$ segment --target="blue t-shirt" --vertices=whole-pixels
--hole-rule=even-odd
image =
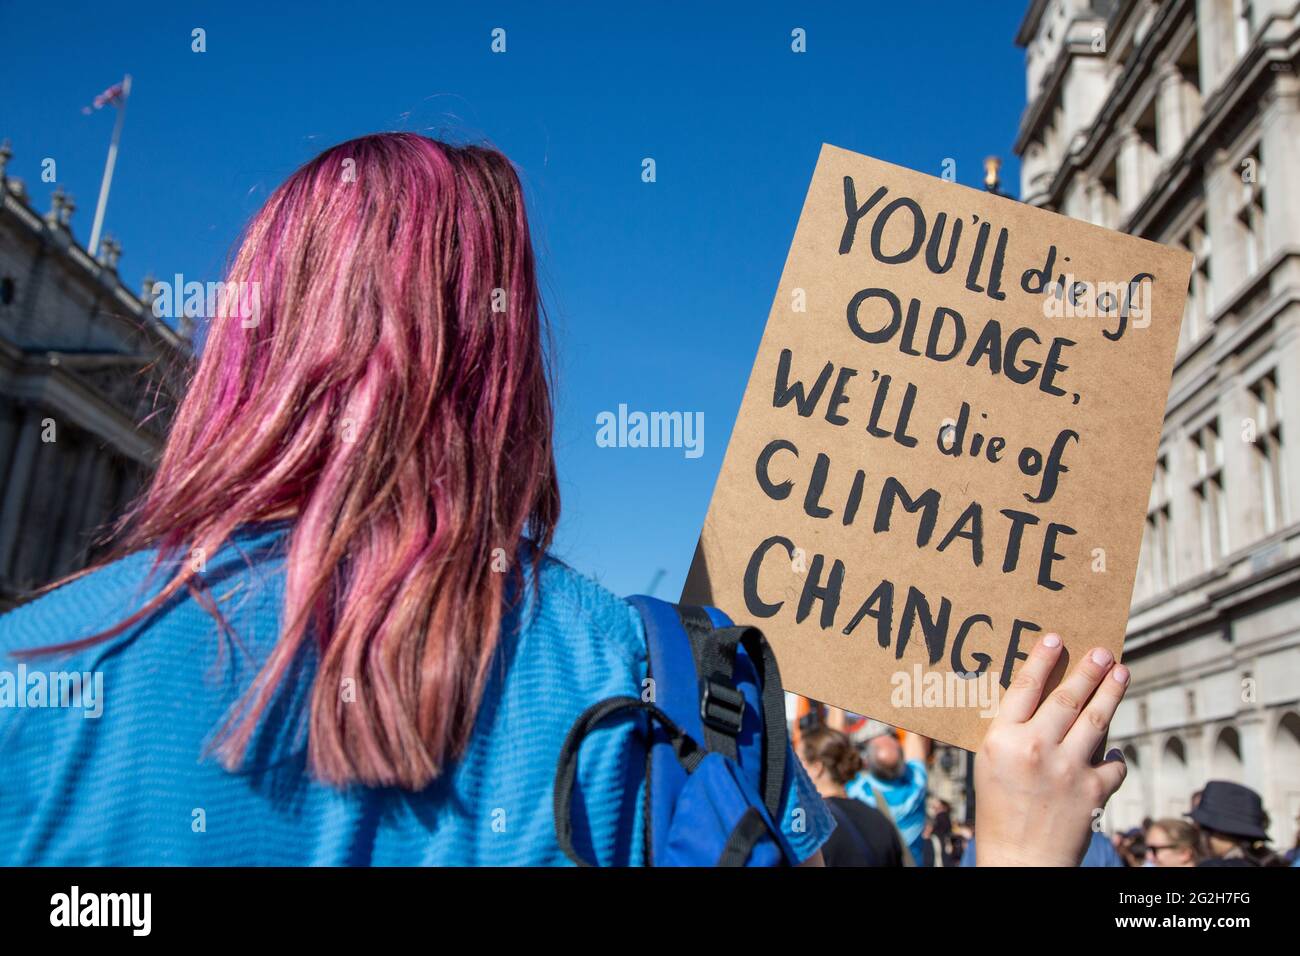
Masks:
[[[552,801],[555,769],[561,745],[574,719],[593,702],[616,695],[639,696],[648,670],[644,625],[633,607],[548,555],[538,566],[539,584],[508,618],[468,749],[462,758],[422,792],[359,787],[340,789],[317,782],[306,772],[306,721],[312,676],[310,662],[288,678],[257,729],[244,766],[231,773],[207,749],[278,638],[282,608],[285,525],[247,527],[207,563],[202,576],[233,631],[233,640],[220,635],[214,618],[187,593],[176,596],[149,620],[112,639],[69,655],[16,660],[10,652],[73,640],[120,622],[168,579],[166,569],[151,577],[152,551],[131,555],[0,617],[0,865],[546,865],[568,863],[556,842]],[[590,735],[582,747],[574,804],[575,844],[588,858],[610,866],[644,863],[644,751],[637,755],[635,718],[608,721]],[[787,763],[782,828],[800,861],[814,854],[835,826],[810,781],[792,754]]]
[[[1111,841],[1102,834],[1095,831],[1090,835],[1089,845],[1079,867],[1099,868],[1114,867],[1124,867],[1125,865]],[[975,839],[973,838],[966,843],[960,863],[962,867],[976,867]]]
[[[925,841],[923,833],[926,820],[926,806],[928,774],[925,764],[917,760],[907,760],[901,776],[893,780],[879,779],[864,769],[845,786],[847,795],[875,807],[876,801],[872,791],[873,787],[884,798],[903,839],[910,849],[918,865],[921,864]]]

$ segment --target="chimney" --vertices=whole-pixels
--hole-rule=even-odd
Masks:
[[[98,258],[99,263],[105,268],[115,272],[121,255],[121,247],[119,242],[110,236],[106,236],[101,240]]]
[[[987,191],[996,194],[1000,194],[1000,175],[1001,159],[996,156],[989,156],[984,161],[984,186]]]

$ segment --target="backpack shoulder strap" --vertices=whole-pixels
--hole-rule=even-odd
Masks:
[[[575,844],[572,811],[578,768],[579,751],[584,738],[603,721],[612,715],[625,711],[642,712],[649,720],[654,733],[664,734],[665,748],[678,762],[684,775],[693,772],[705,755],[693,740],[666,714],[652,703],[635,697],[611,697],[593,704],[582,713],[571,728],[561,748],[554,787],[553,804],[557,842],[567,857],[580,866],[593,865],[581,855]]]
[[[892,810],[886,799],[874,785],[868,782],[867,786],[872,796],[876,808],[888,821],[892,825],[896,825]]]
[[[674,604],[646,596],[635,596],[628,599],[641,615],[646,633],[650,698],[688,738],[705,743],[703,723],[700,717],[697,673],[692,647]],[[673,752],[669,735],[663,726],[651,726],[647,754],[645,795],[646,849],[647,863],[652,865],[668,835],[677,795],[687,782],[687,772]]]
[[[903,866],[915,866],[915,860],[908,843],[904,837],[891,808],[885,798],[875,786],[867,783],[878,809],[889,823],[894,832],[902,850]]]
[[[733,626],[725,614],[714,608],[676,605],[650,597],[636,595],[628,600],[641,613],[645,626],[654,702],[684,731],[708,749],[734,760],[747,702],[740,683],[751,683],[758,692],[754,704],[762,721],[762,766],[756,783],[772,820],[779,820],[788,744],[783,690],[774,654],[758,628]],[[666,834],[676,796],[687,777],[660,730],[654,729],[648,762],[647,819],[651,832],[647,850],[653,856],[655,834]]]
[[[753,703],[761,720],[762,734],[762,764],[758,786],[769,814],[774,821],[780,819],[787,756],[789,749],[784,693],[775,655],[759,628],[734,626],[717,609],[682,606],[679,610],[696,652],[696,660],[701,682],[700,707],[705,726],[705,739],[710,749],[718,749],[735,759],[736,739],[744,713],[745,701],[741,685],[750,684],[758,695]],[[724,626],[713,625],[718,617]]]
[[[649,684],[639,697],[614,697],[592,704],[574,723],[561,749],[553,797],[556,833],[561,849],[573,862],[586,863],[577,847],[571,818],[582,742],[599,724],[617,714],[634,713],[641,722],[645,755],[645,856],[648,864],[675,859],[672,824],[685,783],[709,755],[716,752],[734,785],[742,773],[749,794],[762,800],[761,810],[750,797],[742,797],[748,807],[732,831],[719,863],[743,865],[765,832],[775,834],[778,854],[786,858],[790,852],[773,821],[779,821],[788,747],[783,691],[774,655],[758,628],[733,626],[723,613],[713,608],[681,607],[649,597],[638,596],[627,599],[642,617],[646,636]]]

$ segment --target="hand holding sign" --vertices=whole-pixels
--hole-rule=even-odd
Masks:
[[[1062,646],[1059,636],[1051,633],[1040,640],[1017,675],[986,738],[976,769],[976,788],[980,796],[976,843],[977,865],[1077,866],[1086,852],[1097,812],[1122,784],[1128,769],[1117,752],[1096,768],[1089,764],[1127,687],[1129,674],[1103,647],[1086,654],[1054,693],[1045,696],[1045,687],[1060,658]]]
[[[970,749],[977,749],[1001,696],[1045,627],[1060,631],[1066,659],[1099,643],[1117,658],[1121,650],[1160,427],[1191,262],[1180,252],[826,146],[819,160],[700,539],[683,600],[713,604],[764,629],[777,652],[787,689]]]

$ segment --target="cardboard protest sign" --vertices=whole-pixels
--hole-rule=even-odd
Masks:
[[[1191,261],[1189,254],[825,145],[822,149],[703,528],[682,600],[718,605],[738,622],[760,625],[775,648],[786,689],[970,749],[977,749],[1001,693],[1041,632],[1057,631],[1071,657],[1099,644],[1120,656]]]

